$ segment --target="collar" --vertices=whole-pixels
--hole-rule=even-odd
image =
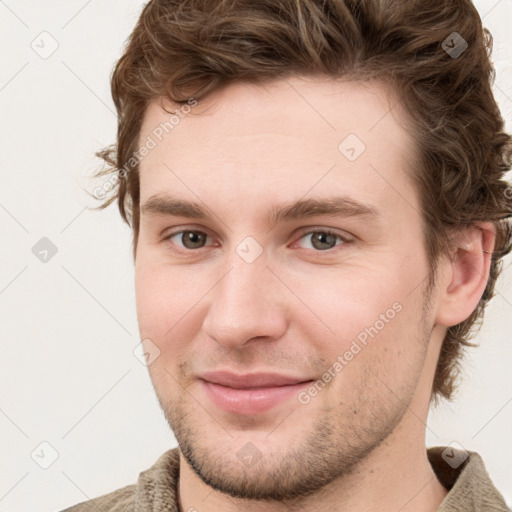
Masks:
[[[442,455],[446,450],[450,450],[449,454],[462,460],[466,454],[446,447],[435,447],[427,449],[428,459],[438,479],[449,492],[436,512],[510,512],[502,496],[493,484],[478,453],[474,452],[467,452],[467,457],[458,467],[452,467]],[[135,506],[134,511],[139,512],[178,512],[177,489],[179,478],[179,448],[176,447],[162,454],[152,467],[140,473],[136,487]]]

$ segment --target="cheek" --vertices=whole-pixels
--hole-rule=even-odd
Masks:
[[[335,268],[321,268],[309,273],[295,273],[289,270],[282,280],[291,284],[295,295],[288,294],[290,302],[294,304],[295,321],[300,320],[305,324],[310,323],[330,333],[332,337],[342,340],[351,339],[366,327],[372,326],[379,319],[381,314],[388,315],[384,320],[394,320],[397,307],[392,304],[404,302],[404,294],[399,275],[394,275],[393,269],[374,266],[353,265]]]
[[[358,374],[367,366],[398,368],[414,359],[423,349],[423,341],[417,325],[421,324],[423,299],[418,269],[410,258],[408,267],[404,267],[402,260],[396,259],[392,263],[382,258],[380,264],[368,265],[353,265],[345,268],[318,269],[314,274],[293,275],[290,270],[285,278],[287,283],[293,283],[293,290],[302,301],[292,297],[291,323],[301,339],[306,341],[325,360],[326,368],[336,373],[332,367],[340,356],[342,368],[351,367],[350,373]],[[338,373],[343,370],[337,365]]]
[[[185,266],[169,266],[152,264],[141,258],[135,265],[135,283],[137,314],[141,336],[162,340],[180,325],[180,319],[194,315],[194,305],[198,303],[204,293],[197,275],[193,275]]]
[[[200,300],[204,293],[197,278],[190,275],[184,267],[175,267],[146,263],[142,258],[136,263],[135,276],[136,303],[139,328],[141,340],[148,339],[158,347],[159,355],[148,367],[151,379],[160,397],[167,397],[174,394],[179,395],[176,379],[182,379],[180,365],[186,363],[190,360],[191,341],[197,338],[202,324]]]

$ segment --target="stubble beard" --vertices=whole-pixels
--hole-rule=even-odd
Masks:
[[[424,363],[432,329],[428,322],[432,287],[430,287],[424,290],[421,320],[418,325],[418,341],[422,346],[410,370],[409,381],[401,397],[384,385],[381,377],[386,375],[384,368],[380,376],[368,367],[363,372],[352,399],[347,402],[339,400],[335,406],[325,406],[311,424],[307,433],[300,438],[292,434],[284,435],[280,441],[278,427],[266,438],[265,447],[253,442],[261,451],[261,457],[254,466],[247,467],[237,458],[240,442],[234,442],[235,436],[228,434],[230,422],[215,421],[207,416],[207,412],[185,393],[172,400],[164,401],[157,391],[157,396],[167,421],[177,440],[181,454],[194,472],[206,485],[236,499],[284,502],[291,504],[313,494],[321,492],[323,488],[337,479],[342,486],[343,480],[357,471],[360,464],[368,458],[390,435],[402,419],[414,395],[418,378]],[[295,409],[282,423],[297,421],[308,416],[302,408]],[[385,397],[375,391],[376,384],[385,393]],[[202,414],[207,421],[202,421],[198,414]]]

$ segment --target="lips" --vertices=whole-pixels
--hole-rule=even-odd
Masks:
[[[305,378],[299,378],[272,373],[258,373],[239,375],[224,371],[210,372],[201,376],[202,380],[228,387],[240,389],[263,388],[293,385],[312,380]]]
[[[257,373],[241,375],[220,371],[203,374],[200,380],[204,393],[214,406],[226,412],[248,415],[253,415],[261,413],[285,403],[293,403],[291,399],[295,397],[295,406],[299,404],[297,397],[298,393],[313,381],[298,377],[294,377],[272,373]]]

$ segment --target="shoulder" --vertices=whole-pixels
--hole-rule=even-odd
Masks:
[[[60,512],[96,512],[100,510],[103,512],[127,512],[134,509],[137,484],[132,484],[90,500],[79,503]]]
[[[151,467],[139,473],[137,483],[129,485],[87,501],[81,502],[59,512],[132,512],[136,510],[155,510],[155,503],[167,503],[173,507],[169,510],[176,510],[176,489],[179,473],[179,451],[177,447],[164,452]]]
[[[428,458],[438,479],[449,492],[438,510],[440,512],[454,512],[458,511],[471,512],[475,511],[511,512],[502,495],[494,485],[487,471],[481,456],[475,452],[449,446],[429,448],[427,452]]]

